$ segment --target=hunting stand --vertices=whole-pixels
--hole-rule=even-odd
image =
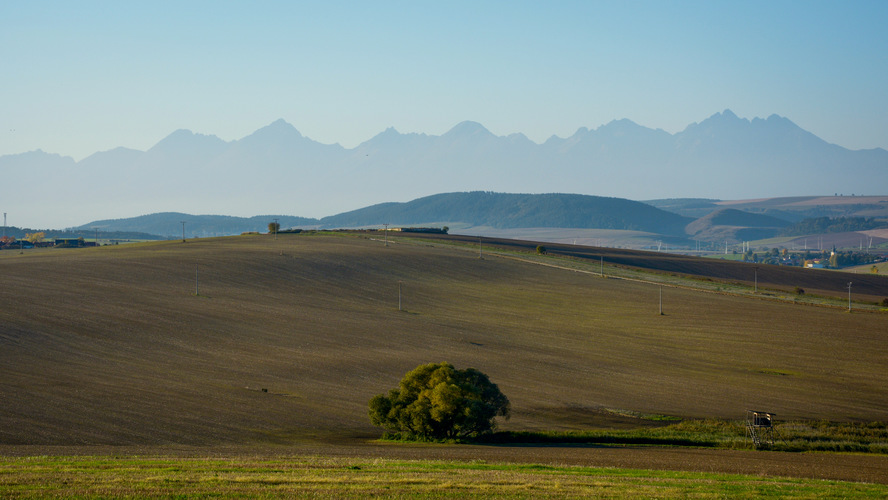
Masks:
[[[762,411],[746,410],[746,424],[747,436],[752,438],[755,448],[759,448],[764,444],[773,444],[774,439],[772,421],[776,414]]]

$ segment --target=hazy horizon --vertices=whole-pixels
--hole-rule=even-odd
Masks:
[[[50,151],[40,148],[17,154],[39,151],[49,154],[72,158],[76,163],[97,153],[103,153],[122,148],[143,152],[147,151],[176,133],[184,131],[199,136],[216,138],[226,143],[233,143],[246,138],[265,128],[272,126],[279,122],[283,122],[292,127],[305,138],[322,145],[338,145],[348,150],[355,149],[379,135],[392,129],[402,135],[418,135],[432,137],[439,137],[456,128],[463,123],[476,123],[493,134],[485,125],[472,120],[464,120],[455,124],[440,134],[430,134],[419,131],[409,131],[399,130],[394,127],[388,127],[384,130],[380,130],[353,146],[346,146],[338,142],[324,143],[304,134],[297,126],[280,117],[269,123],[265,124],[241,137],[237,137],[230,139],[224,139],[211,131],[200,132],[182,128],[173,130],[153,144],[141,150],[119,145],[103,150],[90,152],[81,158],[77,158],[54,151]],[[583,129],[594,131],[605,127],[614,122],[628,120],[644,128],[655,130],[660,130],[642,123],[637,123],[627,118],[616,118],[607,123],[603,123],[596,126],[582,127],[568,134],[561,136],[554,134],[543,140],[535,140],[528,137],[531,142],[541,145],[551,138],[567,139]],[[690,123],[676,132],[666,132],[673,136],[689,127],[700,123],[711,117],[727,113],[733,113],[733,110],[725,109]],[[748,117],[734,115],[741,120],[748,122],[755,120],[763,120],[769,117],[764,116]],[[521,131],[515,131],[512,133],[527,136]],[[507,137],[507,135],[494,134],[497,137]],[[868,149],[887,149],[885,148],[864,148]],[[792,121],[790,117],[779,117],[788,119]],[[771,116],[780,116],[773,113]]]
[[[888,4],[876,1],[839,4],[827,2],[690,2],[670,5],[662,2],[561,2],[547,6],[534,2],[450,2],[445,4],[326,2],[220,4],[206,1],[135,4],[48,1],[0,4],[0,52],[8,77],[0,81],[0,90],[7,98],[0,115],[0,156],[40,150],[80,160],[93,153],[123,147],[145,151],[178,128],[235,141],[282,117],[312,141],[352,148],[391,126],[403,133],[441,135],[463,120],[479,122],[498,137],[520,132],[538,144],[553,136],[568,137],[582,127],[593,129],[622,117],[673,134],[726,108],[745,118],[781,115],[826,141],[850,149],[888,148],[888,98],[883,90],[888,77],[888,35],[883,30]]]

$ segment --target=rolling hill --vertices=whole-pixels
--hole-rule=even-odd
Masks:
[[[736,241],[742,241],[763,239],[775,236],[784,228],[790,225],[788,221],[767,215],[751,213],[729,208],[723,208],[698,219],[686,226],[685,231],[694,238],[706,241],[719,241],[723,240]]]
[[[0,401],[0,444],[75,445],[194,445],[275,444],[372,438],[380,433],[367,423],[368,398],[395,385],[402,375],[420,363],[445,360],[485,371],[512,401],[513,418],[503,425],[508,429],[571,429],[589,427],[603,408],[687,417],[741,418],[745,408],[765,408],[788,418],[821,418],[856,421],[882,419],[888,410],[888,377],[883,315],[780,303],[674,288],[663,291],[667,315],[657,315],[658,287],[492,256],[480,260],[472,248],[390,241],[388,246],[367,236],[283,234],[276,239],[259,235],[68,250],[44,249],[29,253],[0,255],[3,307],[0,311]],[[404,310],[398,310],[399,288]]]
[[[643,203],[623,199],[571,194],[514,194],[482,192],[440,194],[422,198],[406,203],[386,203],[322,219],[323,227],[347,227],[380,226],[383,222],[399,225],[412,225],[439,221],[464,223],[473,226],[487,226],[495,228],[525,228],[548,227],[614,229],[644,231],[672,235],[684,233],[684,227],[690,220]]]
[[[186,237],[205,237],[235,235],[245,232],[268,232],[268,224],[277,220],[281,228],[298,227],[317,227],[320,221],[301,217],[278,215],[264,215],[249,217],[240,217],[217,215],[198,215],[170,212],[145,215],[132,218],[94,221],[76,228],[78,230],[98,229],[102,231],[139,231],[167,238],[181,237],[184,229]],[[181,226],[184,220],[186,227]]]
[[[181,235],[182,221],[186,222],[186,237],[201,237],[232,235],[250,231],[266,232],[269,222],[278,219],[283,228],[348,228],[394,226],[448,226],[456,233],[557,242],[578,242],[600,246],[616,246],[632,248],[655,248],[664,243],[671,249],[694,249],[695,242],[734,243],[772,238],[789,230],[800,237],[780,243],[791,248],[807,248],[806,238],[840,247],[855,246],[862,241],[876,249],[886,241],[881,233],[864,234],[863,229],[878,229],[888,223],[888,197],[811,197],[728,201],[691,199],[659,200],[643,203],[617,198],[552,193],[539,195],[480,192],[442,193],[404,203],[385,203],[321,219],[313,219],[280,215],[241,217],[160,213],[125,219],[95,221],[73,229],[91,234],[97,229],[107,236],[113,231],[139,231],[165,238],[176,238]],[[841,221],[846,216],[867,219],[867,225],[845,235],[831,234],[823,239],[816,228],[823,225],[824,213]],[[786,228],[795,220],[795,228]],[[699,216],[695,221],[689,215]]]
[[[438,194],[404,203],[385,203],[320,219],[271,215],[246,218],[212,215],[193,215],[178,213],[160,213],[125,219],[95,221],[76,228],[82,230],[94,229],[127,231],[136,230],[166,236],[181,236],[181,221],[186,221],[187,235],[203,237],[233,235],[248,231],[266,231],[268,223],[277,217],[282,228],[341,228],[380,227],[387,223],[396,226],[432,224],[459,224],[470,227],[483,226],[501,229],[542,227],[607,229],[645,231],[658,234],[683,235],[685,226],[690,219],[638,202],[623,199],[571,194],[544,194],[536,195],[480,192]]]

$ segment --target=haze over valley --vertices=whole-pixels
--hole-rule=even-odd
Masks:
[[[160,212],[246,216],[276,214],[319,219],[385,202],[403,202],[445,192],[488,191],[507,193],[570,193],[641,200],[692,198],[729,200],[812,195],[855,195],[888,193],[888,150],[850,150],[822,140],[783,117],[744,119],[725,109],[672,135],[622,118],[593,129],[581,128],[569,137],[553,137],[538,144],[519,133],[498,137],[476,122],[462,122],[441,136],[399,132],[392,127],[351,149],[312,140],[281,119],[239,140],[225,141],[217,137],[178,129],[146,151],[119,148],[98,152],[79,161],[39,150],[0,157],[0,169],[8,186],[34,186],[34,190],[14,189],[4,192],[4,210],[10,213],[10,224],[22,227],[62,228],[82,225],[94,220],[124,218]]]

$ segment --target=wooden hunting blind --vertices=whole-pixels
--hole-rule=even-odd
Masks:
[[[765,444],[773,444],[773,418],[777,415],[774,413],[755,410],[746,410],[746,422],[747,436],[752,438],[755,447],[757,448]]]

